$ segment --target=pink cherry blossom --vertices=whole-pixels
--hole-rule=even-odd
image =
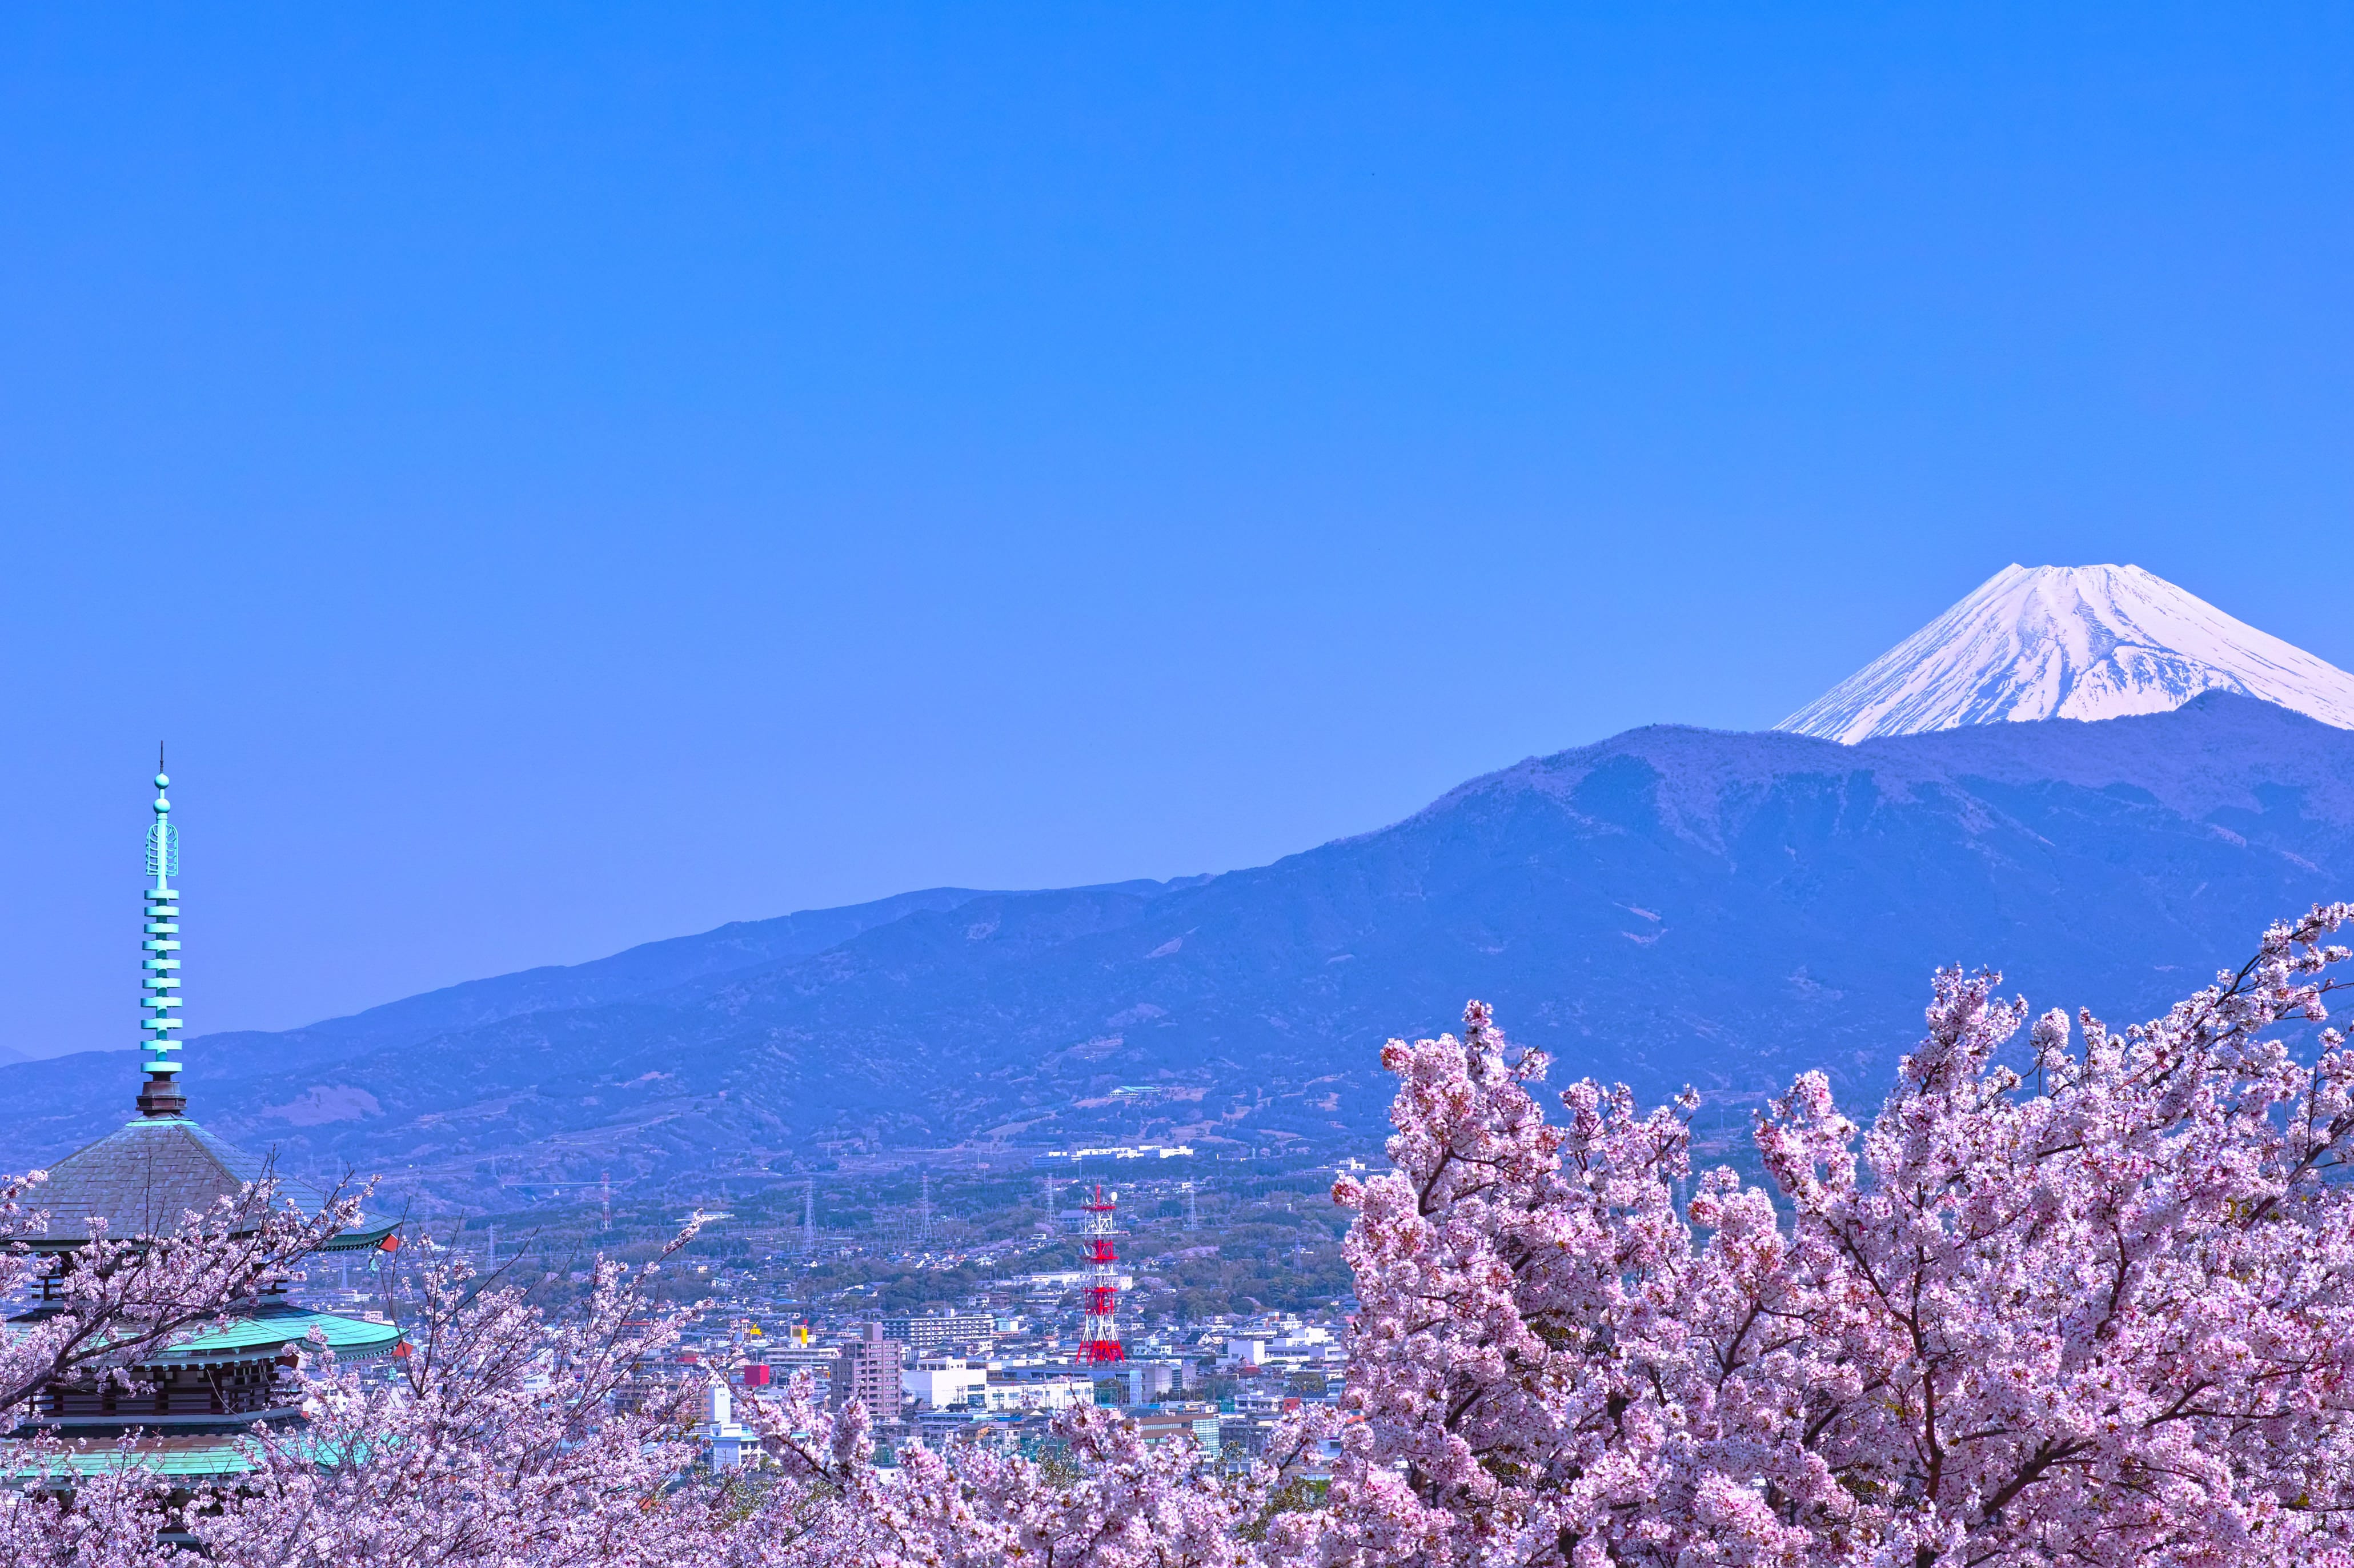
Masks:
[[[1546,1123],[1532,1093],[1543,1058],[1511,1054],[1477,1003],[1463,1036],[1388,1048],[1400,1079],[1390,1174],[1335,1190],[1359,1217],[1349,1245],[1361,1296],[1350,1396],[1367,1419],[1337,1479],[1322,1560],[1389,1563],[2219,1564],[2349,1562],[2349,1390],[2354,1375],[2354,1192],[2336,1178],[2354,1132],[2354,1064],[2335,1031],[2316,1032],[2308,1065],[2274,1032],[2321,1022],[2345,949],[2322,944],[2354,911],[2336,905],[2267,932],[2257,957],[2154,1022],[2115,1034],[2087,1015],[2080,1047],[2059,1013],[2037,1021],[2015,1065],[2002,1056],[2030,1013],[1988,975],[1938,974],[1925,1037],[1869,1128],[1840,1115],[1821,1075],[1806,1075],[1757,1119],[1771,1193],[1707,1171],[1681,1213],[1673,1198],[1689,1155],[1678,1107],[1640,1116],[1625,1092],[1582,1082],[1562,1093],[1563,1121]]]

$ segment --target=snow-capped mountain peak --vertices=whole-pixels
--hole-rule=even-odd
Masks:
[[[2207,690],[2225,690],[2270,702],[2342,728],[2354,728],[2354,675],[2250,626],[2137,566],[2026,567],[2009,566],[1941,616],[1776,727],[1852,744],[1873,736],[2055,717],[2093,720],[2171,710]]]

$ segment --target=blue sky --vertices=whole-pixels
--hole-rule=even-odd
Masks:
[[[288,1025],[441,984],[717,924],[932,885],[1048,885],[1246,865],[1400,817],[1470,774],[1653,721],[1769,726],[2005,565],[2134,560],[2258,625],[2349,666],[2349,12],[2284,6],[920,6],[13,7],[0,13],[0,609],[9,744],[0,768],[0,965],[14,1044],[40,1053],[132,1041],[137,861],[151,747],[169,737],[186,842],[191,1029]]]

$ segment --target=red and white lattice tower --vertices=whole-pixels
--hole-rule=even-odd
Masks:
[[[1113,1238],[1116,1233],[1115,1197],[1097,1183],[1083,1207],[1087,1216],[1085,1232],[1088,1245],[1086,1322],[1076,1360],[1082,1364],[1108,1364],[1124,1360],[1116,1319],[1116,1300],[1119,1289],[1116,1252]]]

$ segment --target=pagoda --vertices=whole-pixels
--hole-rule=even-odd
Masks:
[[[87,1382],[53,1383],[35,1394],[19,1430],[50,1430],[68,1446],[68,1462],[77,1472],[120,1462],[126,1438],[135,1461],[191,1486],[245,1469],[236,1439],[256,1424],[299,1422],[298,1392],[286,1372],[298,1350],[345,1364],[387,1359],[402,1349],[396,1325],[313,1311],[290,1301],[281,1283],[191,1337],[169,1343],[131,1369],[132,1388]],[[329,1199],[211,1134],[186,1115],[179,1039],[179,843],[159,758],[154,822],[147,835],[142,1083],[133,1120],[54,1165],[30,1202],[47,1211],[47,1231],[22,1238],[33,1252],[58,1259],[64,1272],[99,1231],[113,1241],[167,1234],[192,1211],[200,1213],[265,1178],[273,1182],[278,1201],[315,1218]],[[323,1250],[343,1253],[393,1245],[393,1224],[363,1224],[334,1234]],[[61,1308],[38,1304],[16,1321],[36,1321]],[[53,1300],[55,1276],[43,1287]]]

